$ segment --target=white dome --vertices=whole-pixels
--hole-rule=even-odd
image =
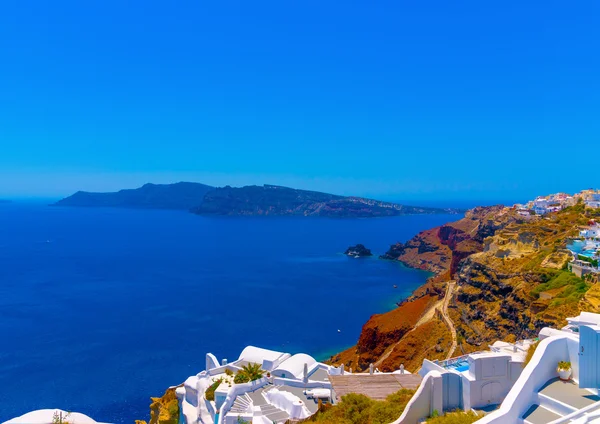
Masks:
[[[279,376],[284,374],[288,377],[293,376],[298,379],[303,378],[304,370],[304,366],[306,363],[309,373],[318,365],[315,359],[309,355],[300,353],[294,355],[280,364],[273,372],[274,375]]]
[[[71,424],[101,424],[91,418],[83,414],[74,412],[69,413],[59,409],[44,409],[30,412],[5,422],[2,424],[52,424],[55,413],[62,414],[63,418]]]

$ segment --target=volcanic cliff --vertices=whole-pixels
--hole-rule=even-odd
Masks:
[[[409,266],[435,272],[434,276],[396,309],[384,314],[373,315],[363,327],[357,345],[331,358],[332,363],[363,371],[372,362],[382,371],[396,370],[402,363],[411,371],[417,371],[424,359],[442,359],[478,350],[497,340],[511,340],[535,336],[540,329],[548,325],[561,327],[566,324],[564,318],[577,314],[579,310],[600,311],[600,289],[565,270],[570,254],[565,249],[569,240],[578,235],[578,229],[600,213],[579,205],[545,216],[520,216],[515,209],[499,206],[475,208],[467,212],[462,220],[421,232],[406,243],[396,243],[381,258],[397,260]],[[451,325],[442,316],[445,296],[448,296],[446,308]],[[456,330],[457,348],[451,349],[453,338],[450,326]]]

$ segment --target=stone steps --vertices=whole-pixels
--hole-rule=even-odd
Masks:
[[[562,416],[555,413],[544,407],[537,404],[533,404],[529,409],[523,416],[523,420],[525,424],[547,424],[553,421],[562,417]]]

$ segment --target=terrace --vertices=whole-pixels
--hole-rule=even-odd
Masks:
[[[304,419],[317,411],[317,397],[325,401],[330,401],[332,397],[331,384],[328,377],[332,374],[342,374],[342,370],[318,362],[309,355],[301,354],[293,355],[249,346],[243,350],[238,359],[230,363],[224,360],[219,363],[214,355],[206,354],[206,370],[187,379],[183,386],[176,391],[186,422],[200,422],[219,424],[234,424],[241,420],[252,422],[282,423],[290,419]]]

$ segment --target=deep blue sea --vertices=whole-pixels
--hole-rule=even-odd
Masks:
[[[243,347],[249,344],[292,352],[305,352],[322,359],[355,343],[362,327],[371,314],[385,312],[423,283],[429,274],[376,258],[352,259],[341,254],[350,245],[362,243],[379,255],[396,241],[405,241],[421,230],[460,218],[455,215],[429,215],[371,219],[272,218],[206,218],[183,212],[169,211],[50,207],[39,204],[0,204],[0,422],[38,408],[60,408],[84,413],[99,421],[126,423],[148,418],[149,396],[160,396],[168,386],[178,384],[204,368],[206,352],[213,352],[219,358],[236,359]]]

